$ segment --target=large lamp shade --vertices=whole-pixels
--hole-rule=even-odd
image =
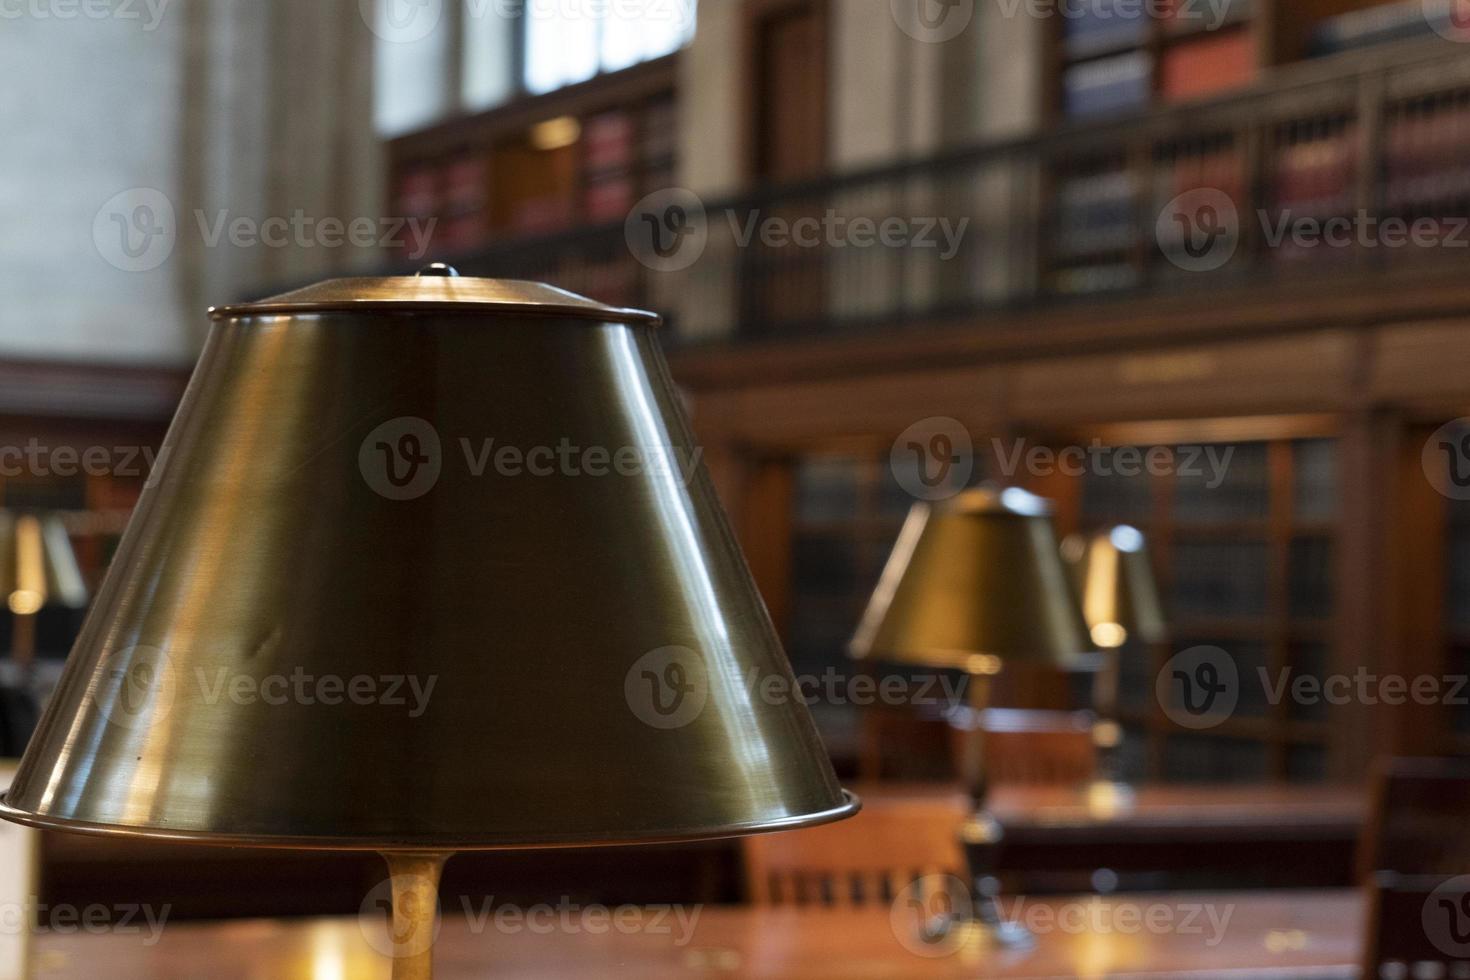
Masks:
[[[418,852],[701,839],[820,823],[852,813],[803,704],[759,697],[763,676],[791,681],[790,669],[713,491],[655,339],[654,315],[608,307],[545,285],[460,277],[439,266],[417,276],[333,281],[254,304],[213,310],[213,330],[160,457],[167,463],[144,494],[57,689],[4,803],[6,817],[44,827],[222,843]]]

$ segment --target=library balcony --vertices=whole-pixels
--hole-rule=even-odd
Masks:
[[[988,344],[1032,348],[1152,333],[1191,334],[1224,319],[1238,326],[1279,322],[1305,288],[1362,316],[1384,302],[1430,307],[1444,288],[1463,306],[1457,271],[1470,235],[1470,127],[1470,48],[1435,39],[1288,66],[1240,94],[1099,122],[1073,123],[1024,138],[965,147],[924,159],[762,188],[716,201],[677,188],[650,195],[624,220],[508,239],[472,251],[440,255],[466,273],[551,281],[604,301],[668,312],[670,345],[701,350],[808,342],[828,358],[836,340],[902,335],[905,351],[929,338],[984,335]],[[1383,283],[1408,280],[1416,288],[1387,290]],[[1330,308],[1314,300],[1312,316]]]

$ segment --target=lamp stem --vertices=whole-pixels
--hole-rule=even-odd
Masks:
[[[438,929],[438,891],[443,867],[453,852],[382,852],[389,869],[392,894],[392,912],[391,937],[394,949],[393,957],[392,980],[433,980],[433,949]]]
[[[1112,648],[1101,651],[1102,665],[1094,679],[1093,702],[1094,711],[1101,721],[1116,721],[1122,652],[1120,648]]]
[[[966,693],[966,724],[959,746],[958,770],[965,787],[977,809],[982,806],[988,790],[988,779],[985,760],[985,735],[983,723],[983,714],[990,701],[991,685],[989,676],[976,674],[969,677]]]
[[[13,616],[12,633],[12,659],[24,672],[28,672],[34,664],[37,643],[36,630],[36,616],[32,614],[18,614]]]

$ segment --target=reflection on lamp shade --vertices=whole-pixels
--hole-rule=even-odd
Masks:
[[[1166,626],[1144,537],[1136,528],[1123,525],[1089,536],[1073,535],[1063,543],[1062,554],[1073,574],[1082,603],[1083,612],[1095,644],[1102,648],[1117,648],[1132,640],[1147,643],[1161,642],[1164,638]]]
[[[0,510],[0,592],[10,613],[20,616],[33,615],[48,607],[83,609],[88,601],[88,595],[66,527],[57,515],[17,514]]]
[[[996,674],[1007,661],[1073,668],[1084,665],[1093,648],[1059,551],[1049,501],[1015,488],[980,487],[943,502],[916,504],[909,514],[850,647],[853,657],[961,669],[974,674]]]

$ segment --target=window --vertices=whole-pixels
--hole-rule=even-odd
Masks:
[[[375,126],[380,135],[391,137],[428,126],[459,112],[479,112],[510,101],[520,94],[538,95],[676,52],[694,36],[696,0],[462,0],[457,4],[450,0],[376,0],[372,28],[375,38]]]
[[[461,104],[466,111],[477,112],[508,102],[516,95],[515,65],[517,38],[517,24],[513,19],[493,15],[493,6],[467,0],[461,56]],[[486,7],[481,16],[472,16],[475,6]]]
[[[692,38],[695,24],[695,0],[623,0],[609,3],[592,0],[529,0],[525,12],[525,87],[530,93],[539,94],[590,79],[599,73],[619,70],[675,52]]]
[[[415,5],[409,0],[379,0],[372,29],[374,34],[374,123],[379,135],[393,136],[428,125],[452,113],[453,105],[449,90],[450,75],[448,71],[452,32],[433,4]]]

